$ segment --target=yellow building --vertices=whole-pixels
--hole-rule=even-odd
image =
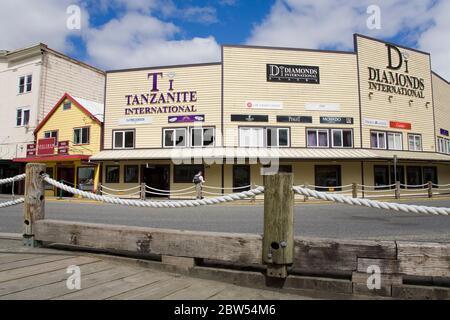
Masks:
[[[193,175],[200,170],[204,171],[209,194],[237,191],[263,183],[262,175],[275,171],[293,171],[295,184],[306,184],[321,190],[340,190],[353,183],[370,186],[358,193],[368,195],[391,192],[393,183],[399,182],[406,192],[415,193],[418,187],[430,181],[436,184],[450,184],[450,84],[431,70],[430,57],[427,53],[355,34],[355,51],[347,52],[252,46],[222,46],[222,61],[215,63],[120,70],[107,72],[104,142],[102,151],[91,158],[104,164],[102,182],[106,187],[118,190],[134,189],[144,182],[148,187],[147,196],[165,195],[161,190],[169,190],[177,197],[189,196]]]
[[[102,104],[77,97],[73,97],[66,93],[56,104],[46,117],[42,120],[34,131],[36,144],[27,145],[27,157],[14,159],[15,162],[28,162],[45,163],[47,167],[47,173],[53,178],[80,189],[92,192],[97,192],[100,176],[100,165],[90,162],[90,157],[100,152],[103,126],[104,108]],[[53,196],[71,196],[70,194],[60,191],[48,185],[45,194]]]

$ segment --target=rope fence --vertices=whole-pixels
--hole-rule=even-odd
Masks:
[[[24,180],[26,176],[25,174],[21,174],[11,178],[0,179],[0,185],[8,184],[15,183],[13,182]]]
[[[20,198],[15,200],[4,202],[0,202],[0,208],[5,208],[20,204],[24,203],[25,199],[24,198]]]

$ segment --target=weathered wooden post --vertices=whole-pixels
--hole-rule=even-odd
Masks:
[[[264,224],[263,247],[263,263],[267,265],[267,276],[273,278],[287,278],[287,266],[293,264],[294,248],[293,217],[294,205],[293,178],[292,173],[282,173],[280,174],[264,176],[264,184],[265,188],[264,201]]]
[[[141,183],[141,194],[140,196],[141,200],[145,200],[146,198],[146,185],[145,183]]]
[[[352,183],[352,196],[353,198],[357,198],[358,197],[357,190],[358,192],[357,187],[357,183]]]
[[[256,199],[256,196],[252,196],[254,197],[251,197],[251,203],[255,203]],[[252,190],[256,188],[256,186],[253,182],[251,185],[251,188]]]
[[[430,180],[428,183],[428,198],[432,198],[433,196],[433,184]]]
[[[400,181],[396,181],[395,188],[395,199],[400,199],[400,190],[401,184],[400,186]]]
[[[45,183],[41,175],[46,172],[46,165],[43,164],[30,163],[26,165],[25,191],[24,214],[24,232],[23,237],[24,245],[32,247],[38,246],[34,238],[34,225],[36,221],[45,219]]]

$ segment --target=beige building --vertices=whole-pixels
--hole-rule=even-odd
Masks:
[[[147,184],[147,196],[165,196],[168,189],[174,198],[193,196],[192,177],[200,170],[204,172],[206,195],[244,190],[253,185],[262,185],[262,175],[277,171],[293,171],[296,184],[305,184],[321,190],[348,191],[348,185],[355,183],[370,186],[359,192],[366,195],[391,193],[392,185],[399,181],[405,193],[413,193],[424,183],[450,184],[450,148],[448,134],[450,127],[450,84],[431,71],[430,54],[355,34],[355,52],[344,52],[249,46],[222,46],[222,61],[210,64],[159,67],[107,72],[104,140],[103,151],[91,158],[103,164],[103,185],[125,196],[124,190],[133,190],[143,183]]]

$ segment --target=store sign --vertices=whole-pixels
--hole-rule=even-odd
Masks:
[[[340,104],[324,103],[307,103],[305,106],[305,110],[310,111],[340,111]]]
[[[315,66],[289,65],[279,64],[267,64],[267,82],[276,82],[299,83],[303,83],[320,84],[320,78],[319,67]]]
[[[36,156],[36,144],[27,144],[27,156]]]
[[[350,117],[320,117],[320,123],[323,124],[352,124],[354,123],[354,119]]]
[[[375,119],[364,118],[363,122],[364,124],[364,125],[380,127],[385,127],[385,128],[389,126],[389,122],[385,120],[381,120]]]
[[[400,122],[392,121],[391,120],[390,125],[391,128],[404,129],[410,130],[412,127],[411,123]]]
[[[185,123],[200,122],[204,122],[205,120],[205,115],[191,115],[187,116],[172,116],[168,118],[168,122],[171,123]]]
[[[138,125],[151,124],[152,122],[152,118],[148,117],[137,117],[132,118],[123,118],[119,119],[118,124],[121,125],[125,126],[128,125]]]
[[[449,131],[441,128],[440,130],[440,134],[445,136],[449,136]]]
[[[283,109],[283,104],[282,102],[266,101],[246,101],[246,107],[249,109]]]
[[[368,67],[369,77],[368,78],[369,90],[377,91],[392,94],[402,95],[414,98],[425,98],[424,92],[425,88],[425,79],[410,74],[410,64],[409,55],[407,52],[403,52],[397,47],[386,43],[387,51],[387,64],[386,69],[382,69],[374,67]]]
[[[58,143],[58,154],[63,155],[67,155],[69,152],[69,141],[61,141],[59,142]]]
[[[312,117],[310,116],[277,116],[277,122],[299,123],[312,123]]]
[[[236,122],[268,122],[268,116],[266,115],[231,115],[231,121]]]
[[[37,154],[40,155],[53,155],[54,153],[55,143],[56,139],[54,138],[46,138],[44,139],[39,139],[38,141],[37,150]]]
[[[197,100],[197,91],[177,91],[175,84],[174,74],[167,74],[166,76],[161,72],[147,73],[147,79],[150,80],[150,88],[143,93],[135,93],[125,95],[125,102],[126,106],[124,112],[126,116],[133,115],[161,114],[180,113],[193,113],[197,112],[196,106]],[[161,81],[166,81],[168,88],[166,92],[162,92],[161,85]]]

